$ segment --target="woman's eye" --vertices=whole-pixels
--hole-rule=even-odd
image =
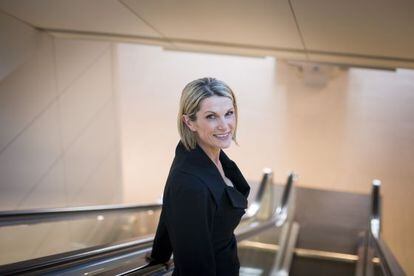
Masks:
[[[215,119],[215,115],[211,114],[205,117],[208,119]]]
[[[230,116],[234,114],[234,111],[230,111],[226,113],[226,116]]]

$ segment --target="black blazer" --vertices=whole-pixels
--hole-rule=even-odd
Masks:
[[[194,150],[188,151],[180,141],[176,149],[176,154],[169,173],[163,195],[163,205],[151,255],[151,264],[167,262],[173,252],[175,266],[173,275],[187,276],[200,275],[239,275],[239,269],[240,265],[238,260],[236,240],[233,232],[245,211],[247,204],[247,198],[250,188],[237,166],[233,161],[229,159],[223,151],[220,152],[220,159],[226,176],[232,181],[235,188],[226,185],[214,163],[198,145]]]

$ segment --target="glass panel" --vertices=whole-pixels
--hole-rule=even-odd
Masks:
[[[0,265],[66,252],[84,248],[112,243],[134,238],[142,238],[150,236],[155,233],[160,213],[160,209],[155,211],[149,210],[134,212],[130,211],[108,212],[97,213],[93,216],[89,215],[72,218],[59,221],[51,221],[41,222],[34,224],[6,226],[0,228]]]
[[[247,240],[241,241],[238,245],[238,253],[241,267],[240,270],[240,275],[270,275],[279,249],[280,232],[280,228],[273,227]]]
[[[238,247],[238,253],[241,267],[240,268],[240,275],[271,275],[274,270],[278,265],[278,254],[280,253],[279,248],[281,244],[287,237],[290,225],[293,220],[295,201],[294,189],[292,189],[292,193],[289,202],[287,216],[285,224],[278,227],[274,226],[246,240],[239,242]],[[274,190],[266,193],[267,196],[266,203],[270,205],[264,208],[275,210],[279,205],[284,187],[285,186],[273,186],[268,188]],[[262,218],[267,221],[268,217],[265,216]],[[270,213],[267,211],[263,213]]]
[[[134,238],[145,238],[154,235],[159,219],[160,209],[135,212],[129,211],[109,212],[93,215],[81,216],[60,221],[47,221],[34,224],[10,226],[0,228],[0,265],[81,249],[118,242]],[[267,248],[254,250],[242,244],[239,248],[239,253],[242,269],[241,271],[248,271],[250,276],[257,269],[270,271],[275,260],[277,251],[277,247],[280,242],[283,227],[274,227],[248,239],[249,245],[268,244]],[[66,273],[71,274],[75,271],[92,275],[96,273],[102,273],[122,264],[124,265],[133,262],[139,265],[145,264],[144,255],[150,248],[80,266],[75,266],[59,273],[63,275]],[[262,204],[272,206],[264,206],[261,214],[263,218],[254,218],[243,220],[238,227],[243,228],[250,224],[268,220],[268,216],[280,200],[284,186],[269,186],[265,193],[267,197]],[[289,212],[288,221],[290,221],[293,212]],[[256,260],[255,264],[250,264],[252,259]],[[293,208],[294,204],[290,204],[289,211]],[[260,264],[265,261],[266,265]]]

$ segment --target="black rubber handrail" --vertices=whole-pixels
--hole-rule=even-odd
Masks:
[[[14,210],[0,211],[0,226],[21,224],[36,223],[37,220],[51,218],[55,219],[58,217],[64,219],[65,216],[83,215],[94,214],[102,212],[131,211],[138,211],[150,209],[161,209],[162,204],[117,204],[113,205],[105,205],[85,206],[73,207],[51,208],[46,208],[23,210]],[[254,202],[259,207],[262,199],[264,191],[270,176],[272,173],[270,169],[264,169],[263,176],[259,186],[258,192],[256,195]],[[254,210],[250,216],[253,216],[258,210]],[[249,206],[250,209],[253,206]]]
[[[267,186],[273,184],[272,181],[273,174],[271,170],[272,169],[266,168],[264,169],[263,170],[263,175],[253,203],[251,203],[249,207],[246,211],[246,215],[244,218],[252,217],[256,215],[258,212],[260,208],[264,195]]]
[[[0,226],[4,226],[24,224],[42,223],[46,221],[57,220],[64,220],[70,217],[93,215],[105,212],[134,211],[156,210],[161,208],[162,204],[148,204],[144,205],[132,204],[108,205],[86,206],[76,207],[54,208],[42,209],[22,210],[0,211]]]
[[[372,242],[374,251],[380,260],[380,265],[383,275],[388,276],[402,276],[406,275],[404,271],[391,251],[384,242],[381,237],[381,198],[380,193],[381,181],[375,179],[372,183],[371,204],[371,213],[369,229],[369,238]],[[372,265],[372,261],[368,260],[367,265]]]
[[[283,225],[287,219],[289,203],[291,198],[293,186],[297,178],[297,175],[293,172],[291,172],[288,177],[285,187],[282,194],[281,201],[280,205],[276,208],[276,215],[277,219],[276,221],[276,225],[279,226]]]
[[[381,181],[376,179],[372,181],[371,202],[370,224],[369,227],[370,230],[373,235],[378,238],[380,237],[381,229],[381,202],[380,191]]]
[[[293,184],[297,177],[295,173],[293,172],[291,172],[288,177],[286,185],[282,195],[281,204],[281,209],[287,209],[289,201],[292,188]]]
[[[19,262],[0,266],[0,275],[12,275],[28,273],[34,273],[40,270],[44,273],[47,272],[47,269],[59,266],[61,267],[65,265],[80,262],[86,259],[90,260],[119,254],[134,251],[151,246],[153,241],[153,236],[141,239],[124,241],[110,244],[91,247],[74,251],[66,252],[53,255]]]
[[[380,238],[376,238],[372,236],[373,240],[374,247],[380,260],[380,265],[384,276],[404,276],[406,275],[404,271],[397,260],[383,240]]]
[[[160,209],[163,204],[148,204],[144,205],[132,204],[120,204],[116,205],[106,205],[86,206],[74,207],[52,208],[47,208],[24,210],[16,210],[0,211],[0,226],[37,223],[42,222],[47,219],[54,220],[65,219],[65,217],[91,215],[102,212],[131,211],[140,211],[150,209]],[[254,216],[256,214],[263,196],[264,191],[270,176],[272,173],[270,169],[264,169],[263,176],[259,186],[258,192],[256,195],[254,202],[249,208],[247,212],[248,216],[243,217],[243,219]]]

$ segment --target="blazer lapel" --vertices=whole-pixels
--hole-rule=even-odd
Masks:
[[[224,192],[223,187],[225,184],[218,170],[213,162],[201,148],[197,145],[195,149],[188,151],[180,141],[176,149],[175,163],[177,163],[177,168],[196,176],[207,186],[211,193],[217,205],[219,205],[223,192]],[[222,185],[218,184],[221,183]]]
[[[232,206],[236,208],[240,208],[244,209],[247,208],[247,198],[234,188],[228,186],[224,189],[226,189],[226,192],[230,200]]]
[[[236,189],[246,197],[248,196],[250,190],[250,186],[249,185],[240,171],[235,162],[230,159],[224,152],[225,151],[221,151],[220,154],[220,160],[221,162],[226,175],[233,183]]]
[[[176,150],[176,154],[173,166],[177,168],[197,176],[206,184],[212,194],[217,206],[220,202],[220,200],[224,191],[223,187],[227,187],[216,166],[214,163],[201,148],[197,145],[195,149],[188,151],[180,141],[177,146]],[[233,161],[229,159],[221,149],[219,157],[226,175],[230,179],[237,190],[246,197],[248,196],[250,188],[237,166]]]

